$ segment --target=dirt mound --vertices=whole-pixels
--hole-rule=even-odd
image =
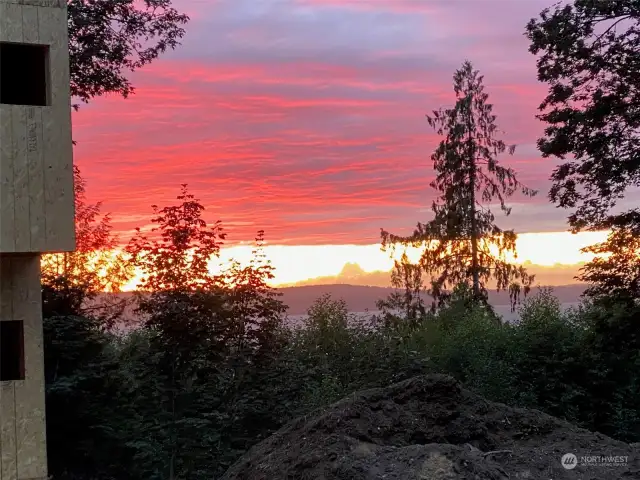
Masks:
[[[535,410],[518,409],[487,401],[481,397],[464,389],[452,377],[435,375],[418,377],[384,388],[359,392],[314,415],[297,419],[250,450],[226,472],[222,480],[358,480],[362,479],[409,480],[487,479],[600,480],[640,479],[640,449],[599,434],[584,430]],[[565,469],[560,460],[566,454],[575,454],[577,465],[568,463]],[[610,457],[589,459],[588,465],[582,457]]]

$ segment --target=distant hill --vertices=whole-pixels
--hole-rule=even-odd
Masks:
[[[293,287],[327,285],[351,285],[374,286],[386,288],[390,285],[391,271],[366,271],[356,262],[346,262],[339,273],[335,275],[317,277],[284,285],[282,287]],[[535,285],[561,286],[578,284],[575,279],[584,264],[569,264],[539,265],[526,262],[524,264],[528,273],[535,276]],[[493,287],[495,283],[491,282],[488,287]]]
[[[387,287],[380,287],[339,284],[331,285],[317,285],[293,287],[288,287],[280,289],[283,294],[282,300],[289,306],[289,315],[303,315],[316,298],[328,293],[335,299],[343,298],[351,311],[356,312],[372,311],[376,310],[376,300],[387,297],[394,289]],[[553,287],[554,293],[563,304],[577,303],[586,286],[578,284]],[[510,305],[508,292],[490,292],[490,303],[495,306]],[[535,293],[537,289],[532,292]]]
[[[375,304],[378,299],[386,298],[394,289],[387,287],[366,286],[342,284],[334,284],[332,285],[316,285],[288,287],[278,289],[283,293],[282,299],[289,307],[288,314],[294,316],[303,315],[315,300],[324,294],[329,294],[335,299],[344,298],[351,312],[377,311]],[[580,296],[584,290],[585,285],[575,284],[573,285],[553,286],[554,293],[563,304],[573,304],[580,301]],[[499,307],[509,305],[509,298],[507,292],[490,292],[490,301],[492,305]],[[131,320],[135,320],[134,308],[130,307],[125,311],[125,317]],[[121,298],[134,298],[131,292],[116,294]]]

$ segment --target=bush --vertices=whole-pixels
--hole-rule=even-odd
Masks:
[[[513,324],[502,324],[491,311],[458,301],[420,320],[373,327],[350,315],[343,301],[322,297],[310,308],[304,328],[295,331],[272,330],[270,355],[253,356],[234,348],[225,350],[214,336],[198,337],[195,362],[172,384],[170,342],[156,338],[158,331],[141,328],[121,340],[104,333],[88,319],[51,317],[45,324],[47,390],[51,472],[59,479],[85,478],[94,480],[166,478],[169,451],[175,455],[174,468],[191,478],[216,478],[245,451],[295,417],[312,413],[355,391],[389,384],[424,373],[448,373],[489,399],[517,406],[535,408],[625,441],[640,441],[640,309],[612,304],[588,303],[565,313],[550,289],[543,289],[525,300],[519,311],[521,320]],[[202,357],[208,348],[216,348],[216,356]],[[73,432],[62,426],[75,425]]]

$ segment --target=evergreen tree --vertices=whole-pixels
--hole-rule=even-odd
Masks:
[[[399,260],[394,260],[394,267],[391,274],[391,286],[398,290],[393,292],[385,299],[378,300],[375,305],[383,314],[383,319],[386,326],[391,326],[401,320],[403,320],[414,324],[425,317],[426,311],[423,299],[421,295],[424,289],[422,277],[422,271],[421,266],[411,263],[405,251]],[[404,315],[404,320],[398,317],[399,312]]]
[[[441,194],[432,205],[434,219],[426,223],[419,223],[412,236],[404,237],[382,231],[382,248],[395,248],[398,244],[423,248],[420,265],[431,278],[431,294],[434,298],[433,308],[449,298],[451,289],[460,283],[470,282],[474,300],[487,305],[488,297],[486,283],[493,279],[498,290],[510,290],[513,309],[522,289],[527,293],[533,280],[523,267],[509,262],[507,254],[516,254],[516,234],[511,230],[502,230],[495,224],[495,217],[487,203],[497,200],[503,213],[508,216],[512,210],[506,205],[506,199],[519,191],[526,196],[533,196],[537,193],[521,184],[512,169],[499,164],[497,157],[507,151],[512,155],[516,147],[509,147],[501,140],[496,139],[497,129],[493,112],[483,85],[483,79],[468,60],[454,75],[455,107],[433,112],[433,116],[427,116],[429,124],[440,135],[445,137],[431,156],[437,176],[430,186]]]

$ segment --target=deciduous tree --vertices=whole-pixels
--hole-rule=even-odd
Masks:
[[[83,102],[88,102],[91,98],[109,93],[113,93],[126,97],[135,90],[126,75],[150,63],[167,50],[176,48],[185,33],[183,26],[188,22],[189,16],[178,12],[173,6],[172,0],[68,0],[68,20],[71,84],[71,95]]]
[[[640,299],[640,236],[633,234],[630,229],[614,229],[606,241],[584,248],[585,252],[592,253],[597,256],[583,267],[580,278],[590,284],[584,294],[595,299],[606,299],[620,301],[632,301]]]
[[[537,56],[538,79],[548,85],[548,92],[540,107],[539,119],[547,124],[544,136],[537,142],[543,157],[557,157],[563,162],[552,173],[553,184],[549,194],[550,199],[560,207],[573,210],[567,219],[572,231],[591,230],[612,230],[607,241],[585,249],[600,256],[586,267],[579,278],[592,284],[585,294],[597,297],[607,293],[619,298],[623,288],[627,288],[625,295],[640,298],[636,278],[640,265],[640,246],[636,240],[640,235],[640,209],[636,203],[629,207],[620,204],[622,199],[640,185],[640,0],[576,0],[546,9],[528,23],[526,34],[531,43],[529,51]]]
[[[203,218],[204,207],[183,184],[178,204],[161,208],[153,206],[155,227],[148,234],[139,229],[127,248],[132,263],[141,273],[137,308],[145,318],[144,326],[148,333],[149,367],[154,371],[152,380],[136,377],[138,382],[150,391],[155,400],[157,415],[152,421],[141,420],[139,427],[150,440],[134,446],[140,458],[140,468],[145,472],[162,472],[161,478],[209,478],[212,470],[219,470],[235,458],[237,448],[253,436],[270,428],[269,411],[273,406],[264,399],[260,375],[267,372],[281,345],[279,333],[286,307],[279,299],[279,294],[267,283],[273,276],[273,268],[263,255],[263,232],[259,232],[251,262],[246,266],[234,261],[228,269],[218,274],[212,267],[227,236],[219,221],[209,225]],[[256,421],[256,411],[264,413],[263,421]],[[163,453],[151,455],[150,450]]]
[[[264,231],[259,231],[255,240],[256,244],[249,264],[243,265],[233,260],[228,270],[224,272],[226,299],[230,309],[229,314],[233,320],[234,332],[232,333],[235,346],[242,352],[248,351],[252,356],[268,355],[276,349],[275,342],[282,324],[287,307],[279,298],[283,295],[267,283],[274,278],[274,267],[266,257],[264,250]]]
[[[640,235],[640,211],[638,207],[616,212],[614,208],[629,190],[640,185],[640,0],[575,0],[542,11],[539,17],[528,22],[526,34],[531,43],[529,51],[537,56],[538,79],[548,85],[548,92],[540,107],[539,119],[547,124],[544,136],[537,142],[543,157],[556,157],[563,161],[552,173],[553,185],[548,196],[559,206],[573,210],[569,217],[569,224],[574,232],[587,229],[631,228]]]
[[[151,206],[155,215],[151,221],[155,225],[147,235],[138,227],[126,250],[133,265],[143,272],[137,287],[141,291],[161,294],[167,292],[194,292],[202,288],[219,286],[220,278],[209,269],[209,262],[218,256],[226,235],[219,220],[210,226],[202,217],[204,206],[189,192],[187,184],[183,184],[177,199],[181,202],[177,205],[161,208],[155,205]]]
[[[206,386],[216,371],[215,365],[225,359],[224,341],[229,331],[220,276],[210,270],[210,262],[218,256],[226,235],[219,221],[210,225],[201,217],[205,207],[189,192],[187,185],[182,185],[177,204],[161,208],[154,205],[152,222],[155,226],[147,234],[139,228],[126,249],[131,263],[141,274],[137,294],[138,312],[143,316],[145,328],[150,332],[149,347],[153,360],[155,379],[152,388],[157,400],[158,415],[154,422],[142,422],[140,427],[150,436],[154,436],[154,448],[164,453],[153,458],[153,463],[144,466],[149,470],[162,472],[163,478],[197,477],[196,472],[201,467],[193,459],[200,456],[201,448],[211,448],[215,441],[211,419],[203,418],[198,414],[200,402],[207,401],[213,406],[220,399],[220,393],[211,398]],[[148,445],[138,444],[140,455],[145,455]],[[158,432],[158,421],[164,432]]]

